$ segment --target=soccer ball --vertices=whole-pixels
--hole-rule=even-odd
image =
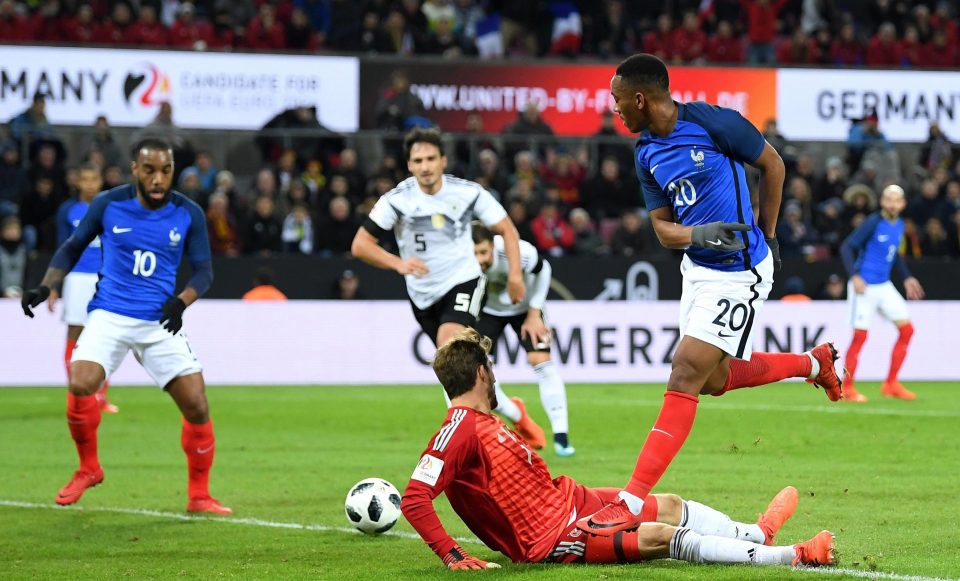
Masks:
[[[397,489],[388,481],[378,478],[367,478],[357,483],[350,489],[345,502],[345,514],[353,526],[364,533],[373,535],[383,533],[394,526],[400,515],[401,496]]]

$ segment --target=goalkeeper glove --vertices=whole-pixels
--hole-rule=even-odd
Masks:
[[[186,305],[183,300],[175,296],[167,300],[162,309],[162,315],[159,323],[168,331],[174,335],[180,331],[183,323],[182,318]]]
[[[487,562],[470,555],[457,544],[443,557],[444,564],[451,570],[479,570],[500,568],[499,564],[492,562]]]

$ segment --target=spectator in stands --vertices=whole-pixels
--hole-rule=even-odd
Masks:
[[[334,290],[332,298],[338,300],[362,300],[366,297],[359,288],[359,280],[355,273],[351,270],[347,269],[341,275],[334,284]]]
[[[123,185],[126,181],[124,172],[119,165],[107,165],[103,172],[104,189],[111,189],[120,185]]]
[[[843,217],[844,205],[840,197],[834,197],[827,200],[819,205],[814,220],[814,226],[820,237],[820,241],[828,246],[832,256],[839,256],[839,246],[848,233],[847,225]]]
[[[472,179],[486,179],[491,189],[497,192],[497,195],[502,197],[510,187],[508,175],[500,162],[499,155],[492,149],[487,148],[481,150],[478,155],[478,174]]]
[[[344,148],[339,155],[339,164],[334,171],[334,175],[341,175],[347,180],[351,196],[359,197],[365,188],[366,184],[366,176],[358,164],[358,158],[356,150],[351,148]]]
[[[177,190],[193,201],[200,203],[204,195],[201,186],[198,169],[191,166],[183,170],[180,174],[177,185]]]
[[[422,100],[410,90],[410,82],[408,74],[403,69],[397,69],[391,75],[391,85],[382,95],[375,108],[376,125],[378,129],[383,129],[397,131],[403,131],[407,129],[409,124],[419,119],[425,119],[426,111]]]
[[[939,68],[956,68],[960,62],[960,56],[955,42],[951,43],[948,34],[942,30],[936,30],[933,34],[932,38],[924,47],[924,54],[923,61],[925,66]]]
[[[16,3],[12,0],[0,0],[0,42],[4,42],[21,43],[30,41],[32,38],[30,22],[28,18],[22,14],[18,13]]]
[[[635,34],[629,18],[624,14],[624,5],[622,0],[610,0],[604,3],[603,12],[595,22],[590,38],[586,39],[587,50],[605,59],[617,56],[632,54],[635,41]]]
[[[641,197],[634,183],[621,175],[620,164],[616,158],[612,157],[602,159],[598,174],[584,183],[581,189],[582,195],[582,207],[589,212],[594,219],[599,220],[621,217],[625,211],[641,206]]]
[[[21,296],[25,277],[27,261],[27,247],[24,241],[20,221],[16,216],[8,216],[0,220],[0,296],[9,298]]]
[[[596,147],[598,159],[615,158],[621,167],[633,168],[633,145],[630,139],[617,132],[615,125],[618,121],[611,110],[605,109],[601,115],[601,127],[593,136],[599,138]],[[636,175],[631,171],[631,176]]]
[[[208,207],[206,212],[208,236],[210,243],[211,250],[214,254],[234,257],[240,254],[240,241],[235,218],[230,209],[230,200],[227,194],[222,191],[215,191],[209,198],[207,202]]]
[[[704,61],[707,51],[707,36],[701,29],[700,22],[695,11],[690,10],[684,13],[682,23],[672,34],[672,45],[674,53],[674,62],[699,64]]]
[[[846,286],[844,279],[839,275],[834,273],[829,275],[817,297],[818,300],[845,300]]]
[[[782,218],[777,225],[777,238],[780,244],[780,254],[783,259],[803,258],[808,252],[807,247],[815,241],[813,230],[805,219],[801,205],[795,201],[791,200],[785,204]]]
[[[602,239],[598,234],[588,212],[582,208],[574,208],[569,215],[571,227],[574,233],[574,242],[570,250],[571,255],[584,256],[596,256],[605,253],[607,250]]]
[[[913,198],[908,204],[904,215],[912,219],[918,224],[925,224],[932,218],[944,219],[947,214],[947,207],[940,195],[937,183],[932,179],[927,178],[921,182],[920,192],[920,196]]]
[[[126,160],[126,156],[121,147],[114,137],[113,130],[110,126],[106,116],[100,114],[95,121],[93,132],[84,140],[83,149],[83,157],[88,158],[92,152],[99,152],[103,157],[104,167],[108,165],[118,165],[122,163]]]
[[[252,50],[282,50],[286,48],[286,38],[284,28],[276,19],[276,9],[273,4],[267,2],[260,4],[257,16],[251,20],[247,25],[243,41],[244,46]]]
[[[49,179],[52,184],[54,195],[58,197],[64,197],[68,194],[65,170],[58,160],[55,147],[50,144],[44,144],[38,149],[36,154],[31,162],[28,172],[28,179],[32,182],[42,178]]]
[[[775,55],[775,51],[773,42],[777,31],[777,17],[786,4],[788,0],[740,0],[741,5],[747,16],[748,23],[747,27],[749,42],[747,50],[747,61],[752,65],[765,64],[773,64]]]
[[[53,179],[45,174],[31,180],[31,189],[23,199],[20,208],[20,218],[22,226],[26,230],[25,235],[28,239],[35,240],[35,248],[44,252],[53,252],[56,248],[56,227],[55,220],[57,209],[66,198],[62,191],[58,192],[55,187]]]
[[[297,159],[304,163],[314,159],[320,160],[324,167],[329,167],[331,158],[335,157],[344,147],[344,140],[342,136],[322,125],[318,120],[316,107],[304,105],[282,111],[266,123],[255,139],[264,161],[275,162],[288,147],[294,150]],[[297,131],[297,135],[292,137],[283,133],[283,129],[292,129]]]
[[[798,276],[791,276],[785,280],[784,287],[785,294],[780,300],[783,302],[809,302],[813,299],[806,294],[806,286],[803,279]]]
[[[865,59],[865,50],[863,44],[857,35],[854,25],[850,23],[845,23],[841,28],[838,36],[833,42],[830,53],[831,63],[838,65],[845,65],[849,66],[862,65]]]
[[[936,217],[930,217],[925,223],[921,240],[921,248],[923,256],[932,257],[944,257],[951,254],[951,244],[946,230],[940,218]]]
[[[295,8],[292,13],[289,21],[286,25],[285,34],[286,48],[299,51],[316,52],[322,45],[322,34],[313,30],[307,16],[301,8]]]
[[[816,52],[816,64],[827,65],[832,64],[831,52],[834,39],[829,29],[825,27],[817,30],[812,40],[812,45]]]
[[[420,43],[415,46],[417,54],[428,54],[441,55],[445,57],[457,57],[474,52],[463,41],[461,37],[453,28],[453,17],[449,18],[442,18],[437,21],[434,28],[430,31]]]
[[[5,143],[0,146],[0,219],[18,214],[22,198],[30,187],[30,183],[26,171],[21,167],[19,151],[13,143]]]
[[[743,43],[739,38],[735,37],[733,28],[729,21],[725,20],[720,20],[717,25],[716,32],[708,39],[706,52],[708,61],[712,63],[739,63],[743,62]]]
[[[542,157],[546,149],[552,147],[554,131],[541,117],[539,103],[531,100],[527,102],[515,120],[504,127],[502,132],[506,145],[505,150],[508,158],[512,158],[517,152],[527,149],[536,153]]]
[[[536,245],[536,237],[532,229],[529,214],[529,207],[525,201],[518,199],[510,199],[508,206],[508,214],[518,231],[520,238]]]
[[[200,189],[204,195],[208,195],[216,188],[216,182],[217,170],[214,166],[212,154],[208,151],[202,150],[196,153],[194,165],[189,167],[196,170],[200,185]]]
[[[195,8],[192,2],[183,2],[178,6],[176,21],[171,25],[168,36],[170,46],[177,48],[190,48],[196,50],[205,50],[213,41],[213,31],[211,25],[204,19],[195,18]]]
[[[877,201],[875,191],[871,188],[863,184],[855,183],[847,188],[843,195],[843,199],[845,206],[843,217],[845,222],[848,226],[848,231],[852,230],[860,224],[858,223],[875,210],[877,206]]]
[[[140,7],[138,19],[131,27],[128,36],[128,41],[133,44],[147,46],[165,46],[169,43],[168,31],[158,20],[155,6],[148,3],[143,3]]]
[[[803,178],[810,186],[816,181],[817,177],[815,169],[814,158],[810,153],[803,151],[797,155],[792,167],[788,171],[786,181],[789,182],[792,178],[797,177]]]
[[[763,136],[782,156],[784,156],[788,145],[786,138],[779,132],[777,120],[773,118],[767,120],[764,127]]]
[[[351,209],[350,203],[345,196],[335,196],[329,201],[326,219],[321,222],[318,229],[317,246],[325,255],[341,256],[349,254],[352,241],[359,226],[359,222]]]
[[[813,213],[814,201],[812,197],[811,188],[807,180],[797,175],[789,179],[783,198],[785,204],[788,201],[795,203],[800,208],[804,223],[811,224],[813,217]]]
[[[869,111],[861,121],[853,124],[848,135],[847,143],[851,169],[855,172],[859,170],[861,161],[868,151],[875,148],[885,151],[893,150],[893,147],[879,128],[879,115],[874,111]]]
[[[281,196],[287,194],[291,182],[299,179],[300,171],[297,166],[297,154],[295,150],[291,149],[285,149],[278,158],[275,166],[274,173],[278,192]]]
[[[217,173],[214,190],[210,196],[219,193],[227,197],[228,203],[228,210],[234,220],[234,223],[240,223],[241,219],[248,214],[248,200],[239,193],[235,187],[235,177],[233,173],[227,170],[222,170]]]
[[[501,24],[500,31],[504,49],[507,55],[518,53],[529,57],[540,55],[537,33],[540,18],[542,18],[539,3],[535,2],[518,2],[514,0],[493,0],[491,7],[501,15]]]
[[[564,219],[555,203],[551,202],[546,202],[541,205],[539,213],[531,221],[530,227],[536,240],[535,244],[540,251],[554,257],[562,256],[568,253],[573,246],[575,239],[573,230],[569,223]]]
[[[255,200],[253,213],[247,221],[242,241],[242,246],[245,253],[266,256],[281,251],[282,247],[281,233],[282,229],[282,224],[275,214],[275,199],[265,195],[261,195]]]
[[[960,257],[960,208],[950,216],[950,217],[947,229],[949,241],[949,253],[953,258]]]
[[[897,36],[896,27],[890,22],[884,22],[879,28],[877,33],[871,39],[867,48],[865,62],[866,66],[883,67],[900,67],[903,63],[903,56],[901,47],[897,40]]]
[[[639,213],[631,210],[622,214],[620,223],[614,231],[609,244],[613,255],[629,257],[642,255],[646,244],[646,236],[643,231],[645,227],[643,219]]]
[[[59,0],[44,0],[39,8],[33,15],[32,21],[30,25],[33,40],[49,43],[62,42],[66,37],[64,24],[65,24],[61,8],[61,4]]]
[[[282,302],[287,300],[287,296],[274,285],[274,274],[271,268],[265,267],[260,267],[255,273],[253,279],[253,287],[242,296],[242,300],[250,302]]]
[[[111,13],[111,17],[95,29],[95,42],[99,44],[112,45],[119,45],[134,44],[134,35],[135,29],[132,24],[132,15],[129,5],[123,2],[119,2],[114,5]]]
[[[541,179],[545,182],[554,184],[557,188],[561,204],[566,207],[579,206],[581,201],[580,188],[585,176],[583,165],[568,151],[559,147],[556,153],[549,149],[546,154],[546,160],[541,166],[539,172]],[[587,160],[585,149],[578,154],[584,164]]]
[[[10,136],[21,151],[24,144],[29,144],[30,158],[43,144],[53,144],[57,150],[57,157],[62,160],[65,156],[62,143],[48,120],[45,112],[46,98],[42,93],[36,93],[33,97],[30,107],[10,121],[9,128]]]
[[[901,65],[912,67],[921,67],[926,66],[925,61],[926,51],[920,40],[916,26],[909,25],[904,30],[903,40],[900,42],[901,60]]]
[[[919,163],[927,172],[931,172],[940,167],[948,168],[952,165],[953,159],[953,145],[941,129],[938,123],[934,121],[930,124],[928,132],[928,138],[921,150]]]
[[[790,65],[815,64],[819,62],[820,56],[816,41],[801,30],[797,28],[793,33],[788,41],[783,41],[779,46],[776,53],[776,59],[778,63]]]
[[[848,185],[846,174],[846,168],[841,158],[834,156],[827,159],[825,173],[821,176],[816,178],[814,182],[814,200],[821,201],[841,198]]]
[[[359,34],[359,40],[355,49],[357,52],[368,53],[384,53],[389,52],[389,42],[386,35],[381,27],[380,16],[375,10],[368,10],[364,13]]]
[[[673,45],[673,26],[672,19],[669,13],[665,12],[657,17],[656,29],[648,32],[643,35],[642,42],[643,52],[653,54],[665,62],[673,62],[675,53],[675,49]]]
[[[283,242],[284,252],[288,253],[309,255],[313,253],[314,241],[314,231],[313,222],[306,204],[295,204],[283,220],[281,237]]]
[[[96,43],[96,33],[97,25],[92,7],[85,3],[77,7],[75,16],[69,20],[64,28],[64,40],[79,45],[86,45]]]

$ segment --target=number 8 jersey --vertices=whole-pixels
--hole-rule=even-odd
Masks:
[[[751,225],[753,230],[741,234],[746,247],[743,251],[723,252],[697,247],[689,247],[685,253],[696,264],[713,269],[732,272],[749,270],[759,264],[770,252],[755,218],[743,163],[753,164],[764,151],[765,140],[753,125],[734,110],[699,102],[678,105],[678,119],[670,136],[660,137],[647,130],[638,138],[635,148],[635,163],[648,211],[672,205],[678,224],[694,226],[718,221]]]
[[[147,209],[139,202],[135,186],[128,184],[113,189],[95,198],[71,238],[80,241],[92,240],[99,235],[101,241],[102,261],[96,293],[88,306],[88,311],[99,309],[125,316],[148,321],[160,320],[162,305],[174,294],[178,269],[185,251],[192,266],[211,261],[204,214],[198,205],[174,190],[167,204],[156,210]],[[62,268],[67,257],[59,250],[51,262],[51,267]]]
[[[380,198],[370,213],[365,227],[374,235],[378,234],[375,230],[394,230],[401,258],[405,259],[417,257],[425,263],[430,272],[420,277],[409,275],[405,276],[408,293],[416,308],[426,309],[437,302],[455,286],[479,277],[481,269],[474,255],[471,223],[475,218],[490,228],[507,217],[506,211],[489,192],[477,183],[444,174],[442,188],[434,195],[423,193],[414,177],[407,178]]]

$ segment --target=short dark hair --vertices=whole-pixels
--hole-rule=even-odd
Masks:
[[[139,153],[142,149],[166,151],[170,151],[172,154],[172,146],[166,140],[156,137],[147,137],[137,142],[131,150],[131,158],[134,162],[137,160]]]
[[[450,399],[471,391],[475,384],[478,367],[490,365],[489,354],[491,347],[491,340],[470,327],[466,327],[455,336],[437,350],[432,367]]]
[[[426,143],[434,145],[438,148],[441,156],[445,155],[442,140],[442,135],[439,129],[435,128],[429,128],[417,127],[412,130],[405,136],[404,143],[404,149],[408,160],[409,160],[413,145],[417,143]]]
[[[481,223],[475,221],[472,225],[472,236],[474,244],[477,244],[483,241],[493,242],[494,236],[493,232]]]
[[[654,55],[645,53],[641,53],[629,57],[622,61],[616,70],[616,75],[633,85],[646,88],[651,88],[669,93],[669,77],[666,65],[663,61]]]
[[[99,167],[93,163],[89,162],[84,162],[77,167],[77,172],[90,171],[98,172],[98,176],[101,172]]]

